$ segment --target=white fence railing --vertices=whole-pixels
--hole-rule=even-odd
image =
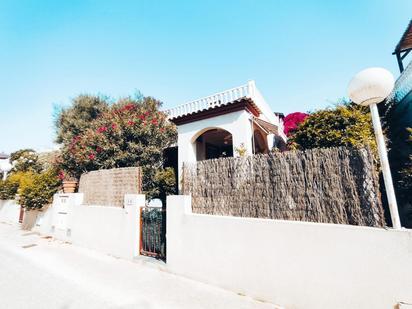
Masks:
[[[248,97],[250,92],[248,84],[237,87],[218,93],[193,101],[183,104],[171,109],[167,110],[166,112],[169,116],[170,120],[171,119],[179,117],[211,108],[227,104],[243,97]]]
[[[169,116],[170,119],[180,117],[185,115],[220,106],[225,105],[236,100],[246,97],[251,98],[255,101],[255,103],[263,112],[272,114],[271,109],[264,100],[263,97],[257,89],[254,81],[249,81],[247,84],[221,92],[196,100],[184,104],[165,111]]]
[[[412,91],[412,61],[411,61],[406,68],[398,78],[396,81],[395,86],[391,94],[388,96],[387,101],[390,102],[392,101],[399,102],[410,92]]]

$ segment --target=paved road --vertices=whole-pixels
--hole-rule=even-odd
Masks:
[[[273,304],[259,302],[245,296],[240,295],[208,285],[180,277],[161,270],[158,266],[140,262],[135,262],[118,259],[90,250],[78,247],[55,240],[42,237],[34,233],[21,230],[16,226],[0,222],[0,308],[12,309],[17,308],[50,308],[149,308],[210,308],[214,309],[223,308],[234,308],[238,309],[249,308],[266,309],[277,308]]]

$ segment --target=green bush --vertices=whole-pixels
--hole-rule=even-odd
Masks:
[[[25,208],[30,210],[35,209],[40,209],[47,204],[51,203],[53,196],[58,190],[61,184],[61,182],[58,177],[57,171],[54,169],[49,169],[41,173],[33,174],[27,174],[21,179],[20,184],[18,191],[19,197],[19,202],[21,206]]]
[[[2,179],[0,182],[0,199],[4,200],[9,199],[15,199],[17,193],[21,182],[23,178],[28,177],[29,177],[34,173],[30,172],[16,172],[12,174],[4,181]]]
[[[174,169],[169,167],[165,168],[154,169],[150,167],[143,167],[143,181],[142,188],[146,195],[149,200],[156,198],[160,199],[165,206],[166,200],[167,195],[176,194],[176,185],[175,174]]]
[[[297,128],[293,133],[290,139],[290,143],[295,145],[298,149],[307,149],[345,146],[354,147],[364,147],[366,144],[376,151],[376,146],[370,114],[367,108],[360,106],[348,103],[328,109],[321,110],[310,114]]]
[[[65,108],[60,108],[57,112],[55,116],[54,122],[56,130],[56,142],[65,144],[69,143],[77,136],[82,134],[86,129],[90,127],[91,122],[98,118],[102,113],[107,111],[109,107],[108,98],[102,96],[84,95],[79,95],[72,100],[72,106]]]
[[[42,165],[39,161],[38,155],[34,150],[30,149],[21,149],[11,154],[9,160],[12,163],[13,167],[11,171],[11,173],[20,172],[25,172],[29,171],[40,172],[42,169]]]
[[[10,181],[6,180],[5,181],[1,180],[0,181],[0,200],[3,200],[14,199],[17,192],[18,187],[18,183],[11,183]]]
[[[410,195],[410,192],[412,192],[412,155],[410,155],[408,160],[406,161],[404,165],[405,167],[401,170],[400,175],[401,173],[401,178],[399,182],[400,184],[400,189],[401,193],[404,193],[405,197],[408,198],[410,203],[412,204],[412,199]],[[410,148],[412,145],[412,128],[407,128],[408,133],[409,131],[409,136],[408,141],[411,145]]]

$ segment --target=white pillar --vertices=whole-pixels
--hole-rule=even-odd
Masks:
[[[254,80],[249,80],[247,84],[248,86],[248,93],[249,97],[253,99],[255,96],[255,91],[256,85]]]
[[[246,150],[246,155],[253,155],[252,135],[253,136],[252,124],[250,118],[249,113],[243,110],[242,113],[237,120],[236,124],[233,128],[232,132],[233,144],[233,153],[236,158],[238,155],[235,148],[239,148],[243,145]]]

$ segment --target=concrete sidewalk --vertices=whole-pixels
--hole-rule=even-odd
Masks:
[[[234,308],[238,309],[247,308],[267,309],[279,307],[272,304],[260,302],[219,288],[177,276],[161,270],[162,267],[149,266],[147,262],[140,262],[136,263],[108,256],[95,251],[77,247],[57,240],[43,237],[35,233],[20,230],[18,226],[0,222],[0,308],[7,308],[150,308]]]

